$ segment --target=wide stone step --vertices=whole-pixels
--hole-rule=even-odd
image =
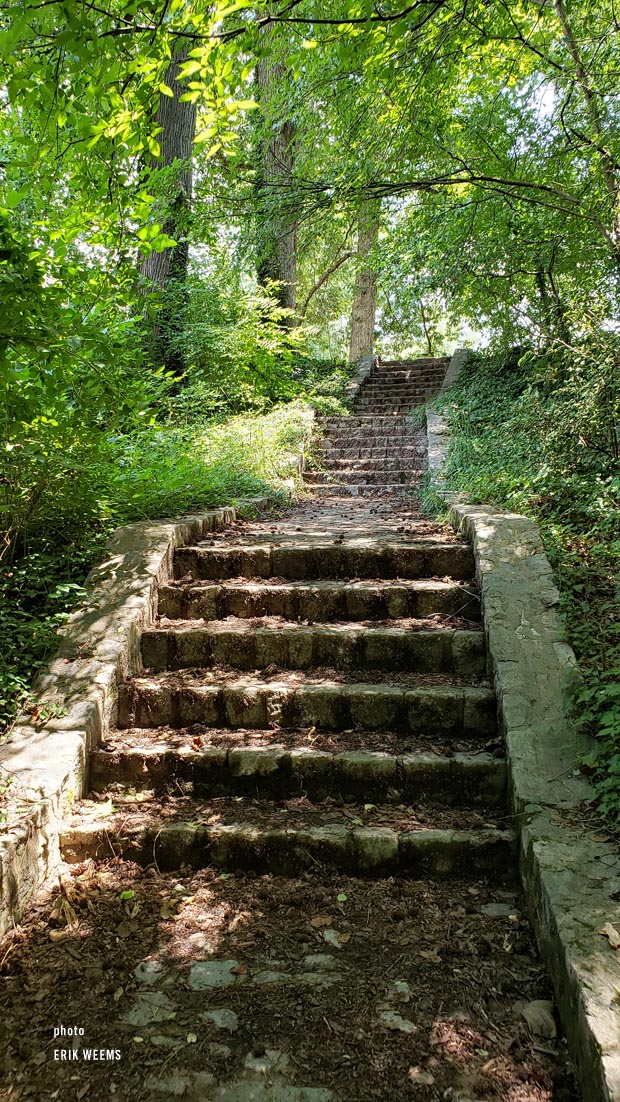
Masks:
[[[334,428],[325,433],[322,440],[325,444],[335,446],[362,446],[366,449],[379,446],[406,447],[415,446],[419,440],[419,435],[407,427],[405,422],[404,427],[395,428],[394,432],[390,433],[389,428],[382,427],[376,430],[369,427],[360,427],[352,424],[349,428]]]
[[[355,432],[345,432],[335,431],[321,437],[317,441],[319,449],[357,449],[363,455],[371,455],[373,449],[392,449],[396,455],[404,448],[406,452],[414,448],[417,455],[424,455],[417,434],[410,431],[390,434],[384,431],[378,432],[364,432],[356,428]]]
[[[409,484],[416,472],[422,470],[421,465],[417,468],[405,467],[386,469],[374,466],[360,469],[349,467],[342,467],[327,471],[307,471],[305,477],[307,482],[318,481],[325,484],[331,480],[338,484],[345,483],[352,485],[365,484],[363,485]]]
[[[183,747],[171,749],[165,740],[115,751],[95,750],[90,759],[89,784],[92,791],[104,791],[109,784],[118,784],[161,791],[169,786],[202,798],[229,794],[284,799],[303,795],[314,802],[336,797],[340,800],[381,803],[387,798],[436,804],[467,807],[504,805],[506,785],[506,764],[490,754],[455,754],[451,757],[431,752],[413,752],[396,756],[363,750],[332,754],[311,749],[196,748],[197,738]]]
[[[492,691],[482,686],[439,684],[417,684],[414,676],[397,684],[348,679],[337,680],[293,674],[266,680],[256,675],[226,677],[215,672],[205,672],[201,677],[170,674],[136,678],[118,686],[118,728],[169,726],[179,728],[199,724],[219,728],[223,727],[264,729],[274,724],[280,727],[314,727],[320,731],[343,731],[349,729],[406,731],[409,735],[418,731],[430,737],[436,732],[441,738],[461,736],[488,739],[496,734],[496,701]]]
[[[426,389],[398,387],[388,390],[384,387],[361,389],[356,399],[353,409],[355,415],[367,415],[368,411],[362,409],[362,405],[372,403],[377,405],[376,415],[382,416],[381,405],[392,406],[399,403],[408,404],[427,401],[429,396],[435,392],[432,386]],[[389,410],[384,410],[386,416]],[[391,410],[388,415],[392,415]]]
[[[404,382],[401,385],[393,384],[388,385],[378,381],[373,383],[369,382],[363,385],[360,389],[356,402],[364,398],[373,398],[377,399],[384,397],[391,400],[395,398],[422,398],[433,390],[432,386],[422,386]]]
[[[212,621],[207,627],[180,625],[143,631],[141,639],[141,650],[144,667],[157,671],[226,665],[243,670],[256,670],[275,665],[283,669],[308,669],[319,666],[348,669],[406,670],[417,673],[443,673],[460,677],[483,676],[486,668],[485,640],[482,631],[462,630],[414,630],[410,627],[371,627],[350,623],[309,626],[285,621],[268,627],[257,626],[245,619]]]
[[[144,866],[153,865],[164,871],[187,865],[194,868],[210,866],[231,871],[241,869],[287,876],[318,865],[356,875],[450,878],[469,879],[486,873],[503,880],[515,878],[516,837],[513,831],[477,825],[479,817],[473,817],[470,830],[421,825],[418,813],[404,809],[392,826],[363,825],[363,809],[330,810],[329,819],[316,813],[317,824],[306,807],[297,815],[287,806],[273,806],[266,812],[254,802],[214,800],[203,807],[195,801],[167,801],[163,817],[161,803],[155,800],[150,807],[144,800],[133,806],[125,800],[117,812],[92,820],[85,816],[64,829],[60,840],[62,858],[69,863],[111,856],[110,852]],[[459,820],[466,820],[466,812],[459,810]]]
[[[478,596],[470,586],[447,582],[418,580],[397,582],[361,582],[347,583],[325,580],[312,583],[292,582],[285,584],[251,583],[228,583],[224,585],[164,585],[159,588],[159,615],[172,619],[196,619],[215,620],[230,616],[244,617],[281,616],[288,620],[331,621],[396,619],[401,617],[458,616],[477,621],[481,618]]]
[[[425,398],[414,399],[392,400],[387,401],[383,399],[373,400],[361,400],[357,408],[363,413],[368,413],[372,415],[381,414],[388,414],[401,416],[405,416],[418,406],[424,404]]]
[[[419,358],[399,360],[388,360],[378,359],[374,369],[376,370],[391,369],[410,369],[414,368],[426,370],[446,369],[450,361],[450,357],[430,357],[426,358]]]
[[[407,483],[346,483],[337,481],[329,483],[319,483],[313,484],[314,495],[321,498],[354,496],[367,497],[399,497],[410,498],[417,493],[417,482],[411,481]]]
[[[413,462],[419,457],[426,455],[415,442],[415,436],[404,437],[400,443],[385,435],[368,437],[343,435],[339,434],[317,440],[317,454],[320,458],[324,456],[342,458],[371,458],[375,456],[384,456],[392,458],[404,458]]]
[[[382,579],[451,577],[455,580],[465,580],[474,576],[473,552],[468,545],[450,542],[426,542],[385,544],[344,542],[327,544],[318,541],[294,546],[282,546],[251,544],[217,547],[189,546],[176,549],[174,556],[174,572],[176,578],[219,580],[240,577],[278,577],[286,579],[339,578],[353,579],[366,578]]]
[[[369,471],[377,473],[381,472],[386,473],[394,472],[411,474],[413,470],[423,470],[425,466],[423,459],[417,456],[412,456],[408,458],[402,457],[384,456],[357,458],[321,456],[323,467],[344,472],[351,471],[360,472]]]
[[[342,429],[347,430],[353,428],[364,430],[383,427],[385,431],[391,433],[399,430],[408,431],[405,417],[391,414],[383,415],[364,415],[353,414],[349,415],[332,415],[317,417],[317,423],[324,429]]]
[[[424,447],[418,444],[406,444],[398,445],[388,442],[378,446],[368,447],[361,443],[345,445],[339,448],[329,446],[323,441],[319,441],[318,454],[322,462],[329,462],[333,460],[344,463],[349,459],[370,462],[374,459],[387,460],[405,460],[415,465],[417,459],[421,460],[421,466],[425,465],[423,461],[426,451]]]

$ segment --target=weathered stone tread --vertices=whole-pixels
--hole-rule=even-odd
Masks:
[[[177,868],[182,864],[196,867],[213,866],[227,870],[247,869],[287,876],[318,865],[363,875],[400,875],[415,879],[428,876],[468,878],[485,874],[501,879],[514,879],[516,835],[510,830],[472,825],[472,829],[425,827],[411,813],[398,830],[388,826],[355,825],[363,822],[353,808],[346,809],[349,817],[333,812],[330,820],[313,826],[311,813],[306,809],[298,822],[291,826],[289,810],[274,809],[271,815],[259,815],[248,805],[243,807],[235,800],[238,819],[222,810],[222,801],[212,801],[204,812],[191,800],[185,818],[173,814],[165,822],[144,805],[133,810],[124,805],[117,814],[88,822],[84,816],[78,826],[66,828],[61,837],[62,858],[71,864],[88,858],[109,856],[111,851],[144,865],[155,864],[161,870]]]
[[[311,626],[287,621],[271,626],[256,625],[247,619],[211,621],[206,627],[193,624],[175,624],[144,631],[140,640],[144,666],[157,671],[227,664],[241,670],[258,670],[274,664],[285,669],[309,669],[319,666],[332,666],[337,669],[366,668],[389,670],[408,670],[421,673],[441,672],[462,677],[484,675],[486,667],[484,634],[478,630],[453,630],[440,626],[433,630],[414,630],[410,627],[365,626],[357,623],[334,623]]]
[[[226,683],[221,673],[204,671],[200,677],[195,674],[165,674],[149,678],[136,678],[119,686],[119,728],[164,726],[183,727],[196,723],[219,727],[314,726],[320,730],[337,730],[357,727],[363,730],[398,729],[411,733],[420,730],[426,733],[440,732],[444,736],[462,734],[487,738],[496,734],[496,706],[494,694],[490,689],[468,685],[436,684],[415,687],[414,678],[401,684],[354,681],[335,681],[316,675],[313,679],[294,672],[286,679],[279,675],[277,680],[266,680],[257,675],[233,676]]]
[[[478,595],[471,583],[413,580],[390,581],[368,580],[353,582],[318,580],[311,583],[296,581],[282,582],[272,579],[265,579],[260,582],[192,583],[162,585],[159,590],[159,614],[170,619],[196,619],[215,620],[230,616],[243,617],[282,616],[290,620],[334,621],[394,619],[404,617],[461,616],[471,621],[479,621],[481,613]]]
[[[253,577],[277,576],[288,579],[337,578],[419,578],[450,577],[456,580],[470,579],[474,573],[473,551],[467,544],[424,540],[396,543],[344,540],[340,542],[299,543],[295,546],[250,543],[236,545],[190,546],[177,549],[174,558],[175,577],[217,580],[240,576]]]
[[[204,796],[228,793],[283,799],[302,794],[312,800],[323,800],[328,797],[377,802],[397,798],[407,801],[423,800],[448,806],[498,806],[505,800],[506,764],[489,754],[455,754],[451,757],[431,752],[413,752],[396,755],[360,750],[331,753],[306,747],[290,750],[274,748],[224,748],[202,747],[202,738],[195,736],[183,746],[171,749],[163,739],[157,744],[137,745],[119,750],[97,750],[90,757],[90,786],[93,791],[104,791],[107,786],[116,783],[142,788],[163,788],[167,786],[190,785],[194,794]]]

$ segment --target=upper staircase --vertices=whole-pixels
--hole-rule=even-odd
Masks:
[[[420,432],[409,423],[407,416],[439,391],[445,378],[449,357],[394,361],[381,361],[378,357],[354,399],[351,417],[328,416],[318,419],[322,435],[315,461],[317,469],[307,475],[319,495],[347,494],[364,495],[408,493],[419,483],[423,467],[425,444]]]

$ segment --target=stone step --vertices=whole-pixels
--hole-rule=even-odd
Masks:
[[[188,546],[176,549],[174,556],[174,573],[176,578],[216,580],[241,577],[277,577],[286,579],[341,578],[351,579],[370,578],[378,579],[451,577],[455,580],[472,579],[474,572],[473,553],[468,544],[451,542],[378,543],[352,540],[340,543],[309,542],[295,546],[278,546],[267,543],[261,545],[250,543],[220,547]]]
[[[414,433],[400,434],[394,438],[384,433],[366,435],[358,433],[347,434],[338,432],[329,434],[317,440],[319,454],[332,452],[337,453],[345,457],[349,454],[355,454],[360,457],[371,457],[378,453],[396,456],[409,455],[425,456],[426,450],[417,442],[418,438]]]
[[[456,753],[452,757],[432,752],[415,752],[393,755],[362,750],[332,753],[306,748],[289,750],[265,748],[196,748],[196,738],[185,746],[172,749],[164,737],[156,743],[145,739],[140,745],[140,732],[135,732],[137,744],[118,750],[95,750],[90,757],[89,789],[101,793],[111,784],[162,791],[168,786],[202,798],[227,794],[276,799],[304,796],[313,802],[335,797],[339,800],[380,803],[389,796],[392,801],[467,807],[504,805],[506,788],[506,764],[493,755]]]
[[[374,459],[385,460],[405,460],[414,464],[416,460],[421,460],[421,465],[425,467],[424,460],[426,449],[420,444],[410,444],[394,445],[391,441],[379,446],[369,447],[361,443],[345,445],[338,448],[329,446],[323,441],[319,441],[317,452],[322,461],[326,462],[336,459],[340,462],[344,462],[348,459],[370,461]]]
[[[386,414],[402,416],[406,416],[416,407],[425,403],[426,398],[420,398],[416,399],[394,399],[388,400],[382,399],[360,400],[356,407],[359,412],[364,414],[366,413],[374,415],[379,414],[383,415]]]
[[[230,616],[254,618],[265,616],[281,616],[290,621],[309,620],[313,622],[396,619],[400,617],[459,616],[478,622],[481,614],[478,595],[471,586],[448,582],[417,580],[394,582],[356,582],[352,583],[324,580],[312,583],[292,582],[286,584],[240,583],[189,585],[164,585],[159,588],[159,615],[172,619],[196,619],[215,620]]]
[[[354,413],[349,415],[330,415],[317,418],[317,422],[322,429],[342,429],[348,431],[354,428],[367,431],[380,428],[391,434],[399,430],[408,433],[408,429],[405,416],[390,414],[382,415],[355,414]]]
[[[356,402],[354,409],[355,413],[360,416],[407,416],[409,410],[428,401],[428,395],[409,396],[405,395],[395,395],[387,396],[383,394],[376,395],[361,395]]]
[[[375,369],[384,369],[425,368],[432,369],[447,368],[450,361],[450,357],[420,357],[411,359],[397,360],[385,360],[379,357],[377,360]]]
[[[416,399],[423,400],[428,394],[433,393],[433,386],[418,386],[403,382],[401,385],[388,385],[378,382],[365,384],[361,387],[356,400],[355,408],[358,409],[358,402],[362,399],[387,400],[391,401],[401,399]]]
[[[503,880],[515,880],[516,835],[510,830],[478,826],[480,816],[471,816],[471,828],[421,826],[419,815],[406,809],[394,818],[394,826],[363,825],[363,808],[329,809],[329,817],[305,809],[295,816],[287,806],[272,805],[267,811],[252,801],[216,799],[205,805],[181,799],[166,802],[163,818],[161,803],[119,801],[119,811],[95,819],[82,816],[63,829],[60,841],[62,858],[71,864],[115,854],[144,866],[154,864],[164,871],[187,865],[194,868],[210,866],[232,871],[249,869],[287,877],[318,865],[357,875],[398,876],[416,879],[427,877],[466,879],[488,873]],[[459,810],[458,817],[465,827],[466,812]]]
[[[408,397],[422,397],[432,390],[432,385],[426,386],[404,380],[400,383],[388,383],[379,380],[373,381],[369,380],[361,386],[359,393],[359,397],[374,397],[378,398],[383,397],[389,398]]]
[[[340,482],[320,483],[312,483],[313,494],[319,498],[356,496],[365,497],[400,497],[411,498],[417,496],[417,490],[420,480],[407,483],[344,483]]]
[[[410,477],[412,471],[421,471],[426,467],[423,458],[416,455],[408,457],[379,456],[373,457],[354,458],[338,456],[338,458],[322,455],[321,461],[324,468],[345,472],[349,471],[362,472],[388,473],[392,472],[405,473]]]
[[[326,624],[311,626],[284,621],[269,627],[257,626],[245,618],[212,622],[204,627],[184,623],[142,631],[141,652],[145,668],[156,671],[186,669],[223,665],[246,671],[262,669],[275,665],[282,669],[303,670],[325,666],[340,669],[402,670],[418,673],[443,673],[462,678],[483,676],[486,669],[485,639],[483,632],[474,630],[412,630],[411,626],[405,627],[364,626],[356,623]]]
[[[334,469],[318,471],[306,471],[304,479],[308,482],[318,482],[325,484],[331,481],[335,484],[364,485],[382,486],[388,484],[409,484],[417,473],[421,473],[422,468],[405,467],[386,469],[379,467],[367,467],[361,470],[346,466]]]
[[[399,417],[395,422],[393,430],[390,431],[389,425],[381,425],[375,428],[372,424],[359,424],[353,420],[349,425],[327,427],[321,438],[330,441],[340,441],[352,445],[359,440],[367,447],[371,447],[383,442],[390,443],[394,446],[411,446],[419,444],[419,430],[411,429],[408,425],[405,417]]]
[[[118,725],[119,729],[167,726],[178,728],[199,724],[214,727],[262,729],[274,724],[280,727],[314,727],[321,732],[353,729],[419,732],[431,738],[435,732],[441,737],[492,738],[496,731],[496,702],[493,692],[484,686],[451,684],[447,681],[421,684],[413,675],[397,684],[349,678],[331,680],[327,677],[279,674],[270,681],[256,675],[228,677],[209,671],[199,676],[165,674],[158,677],[140,677],[120,684],[118,692]]]

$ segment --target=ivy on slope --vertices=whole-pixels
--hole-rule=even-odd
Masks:
[[[576,653],[584,680],[574,699],[576,721],[597,740],[585,763],[595,780],[601,812],[618,826],[620,813],[620,472],[618,427],[620,423],[620,343],[615,336],[600,333],[577,348],[552,349],[541,355],[517,351],[472,356],[445,405],[452,433],[447,475],[450,487],[467,493],[469,500],[496,503],[536,519],[559,586],[567,636]]]

